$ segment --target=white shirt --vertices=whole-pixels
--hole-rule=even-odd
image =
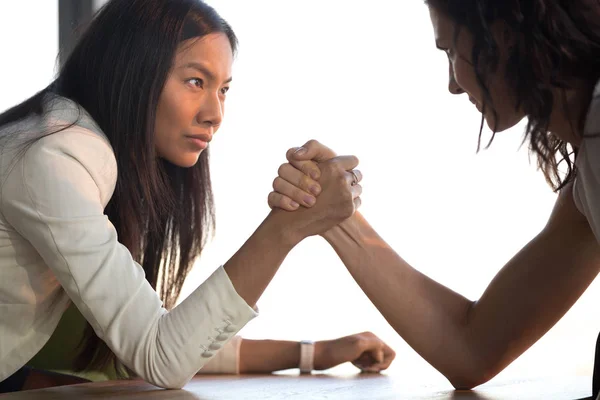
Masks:
[[[583,138],[579,148],[576,161],[577,173],[573,189],[574,202],[579,211],[584,214],[598,242],[600,242],[600,80],[594,89],[593,98],[586,119]],[[600,400],[600,393],[595,399]]]
[[[21,155],[17,151],[16,142],[1,142],[0,156],[0,382],[14,373],[40,350],[53,332],[63,313],[72,301],[101,338],[123,363],[148,382],[164,388],[181,388],[249,321],[258,315],[237,293],[223,268],[218,269],[182,303],[169,312],[162,306],[162,302],[145,278],[143,269],[132,258],[126,247],[119,243],[115,229],[104,213],[104,209],[111,198],[117,181],[117,163],[110,143],[84,110],[76,125],[38,140]],[[63,98],[55,98],[46,104],[47,113],[41,117],[31,117],[0,130],[0,137],[13,130],[24,131],[19,137],[31,137],[55,128],[62,121],[73,122],[78,114],[77,105]]]
[[[585,124],[583,139],[579,148],[576,161],[577,173],[573,189],[574,201],[579,211],[584,214],[596,238],[600,241],[600,81],[594,89],[593,98],[588,113]]]

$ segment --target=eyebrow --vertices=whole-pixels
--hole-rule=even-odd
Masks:
[[[189,62],[180,67],[181,68],[183,69],[188,68],[192,68],[197,70],[205,75],[211,80],[215,81],[217,80],[214,74],[211,72],[201,64],[196,62]],[[229,83],[232,81],[232,77],[230,77],[223,83]]]

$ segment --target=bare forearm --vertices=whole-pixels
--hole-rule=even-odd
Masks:
[[[354,278],[366,294],[390,324],[412,347],[435,367],[447,376],[446,371],[457,371],[456,365],[466,366],[471,364],[469,358],[469,349],[464,339],[465,335],[464,327],[472,302],[429,278],[413,268],[400,257],[371,227],[359,213],[323,235],[336,251]]]
[[[253,340],[243,339],[240,349],[239,369],[241,373],[268,373],[281,370],[296,368],[299,366],[300,350],[300,343],[292,341],[264,340]]]
[[[225,264],[224,268],[238,293],[250,306],[254,306],[275,274],[277,270],[289,252],[301,239],[286,227],[286,220],[281,212],[272,212],[232,258]]]
[[[434,281],[414,269],[398,256],[377,234],[361,216],[358,214],[324,235],[336,250],[355,279],[391,325],[411,346],[455,385],[463,387],[480,384],[495,375],[533,344],[563,316],[594,278],[598,269],[598,247],[588,227],[581,224],[556,222],[553,229],[547,228],[508,263],[489,285],[481,299],[474,303]]]

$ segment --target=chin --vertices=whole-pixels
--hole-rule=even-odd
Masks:
[[[517,125],[523,118],[517,118],[519,119],[514,118],[509,120],[501,118],[500,119],[495,127],[495,120],[494,116],[487,116],[486,114],[485,118],[487,125],[490,130],[494,132],[495,128],[495,133],[499,133],[507,130]]]
[[[168,158],[167,161],[179,167],[184,168],[190,168],[196,165],[199,159],[199,157],[201,153],[196,153],[198,154],[190,154],[183,157],[172,158]]]

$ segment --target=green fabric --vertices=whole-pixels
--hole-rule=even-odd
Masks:
[[[112,364],[101,371],[88,371],[74,372],[74,361],[79,353],[77,349],[85,330],[86,324],[86,320],[75,306],[72,303],[64,313],[56,329],[46,344],[26,365],[34,368],[78,376],[95,382],[99,381],[114,380],[118,379],[114,366]]]

